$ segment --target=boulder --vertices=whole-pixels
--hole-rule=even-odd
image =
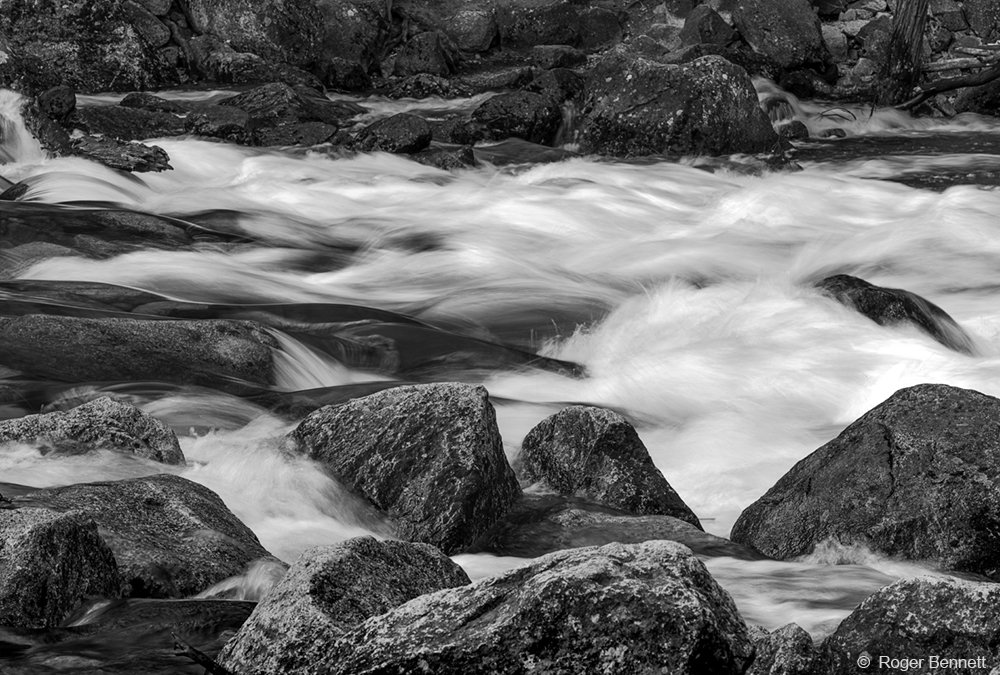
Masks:
[[[878,591],[863,601],[822,644],[822,668],[814,672],[833,675],[858,673],[857,663],[860,656],[869,655],[871,672],[891,672],[888,668],[878,666],[879,656],[894,659],[923,659],[923,664],[910,666],[915,672],[987,673],[1000,657],[1000,585],[949,578],[917,578],[898,581]]]
[[[883,16],[866,23],[857,33],[855,39],[861,46],[860,54],[871,61],[877,67],[885,61],[892,28],[891,18]]]
[[[619,13],[603,7],[587,7],[580,12],[580,22],[578,47],[586,52],[591,53],[607,48],[621,41],[623,36],[623,32]]]
[[[397,54],[392,74],[403,77],[424,73],[446,78],[455,69],[455,57],[447,42],[447,38],[435,31],[427,31],[416,35],[406,41]]]
[[[542,145],[551,145],[555,139],[562,120],[562,115],[559,107],[541,95],[525,91],[518,91],[500,94],[490,98],[483,103],[473,112],[472,120],[482,126],[487,139],[500,140],[512,137],[518,138]]]
[[[99,449],[108,449],[168,464],[184,464],[185,460],[176,436],[166,425],[131,405],[107,397],[103,397],[74,408],[67,412],[56,412],[28,416],[0,423],[0,444],[12,442],[28,443],[37,446],[43,453],[54,452],[68,454],[80,454]]]
[[[322,79],[325,85],[337,90],[350,91],[364,91],[371,88],[372,82],[368,73],[359,63],[338,57],[332,57],[326,60]]]
[[[124,141],[141,140],[152,138],[175,136],[185,133],[184,120],[172,113],[151,111],[142,109],[118,106],[90,106],[82,108],[78,108],[67,124],[68,127],[79,129],[86,133]]]
[[[437,144],[433,144],[423,150],[410,156],[413,160],[425,165],[448,171],[473,167],[478,164],[472,147],[468,145],[457,145],[445,146]]]
[[[953,106],[958,113],[967,112],[995,116],[1000,112],[1000,80],[995,80],[989,83],[979,86],[963,88],[958,91]]]
[[[501,48],[506,49],[528,48],[536,45],[551,44],[575,45],[579,42],[580,32],[580,10],[576,4],[567,0],[514,0],[504,3],[497,8],[497,22]]]
[[[254,534],[232,514],[217,495],[205,487],[175,475],[164,474],[128,480],[79,484],[36,491],[14,499],[14,506],[37,506],[57,511],[71,509],[81,512],[97,523],[101,537],[113,551],[122,577],[132,597],[181,597],[194,595],[222,580],[240,573],[250,562],[270,555],[260,544]]]
[[[562,105],[565,101],[575,98],[582,90],[584,86],[584,78],[572,70],[561,68],[556,68],[544,72],[524,86],[524,90],[542,95],[548,101],[554,105]]]
[[[380,120],[366,127],[360,131],[355,140],[355,145],[359,150],[366,151],[379,150],[392,153],[416,153],[430,146],[432,135],[431,127],[425,119],[417,115],[406,113],[399,113],[388,118]]]
[[[881,326],[907,324],[915,326],[946,347],[962,353],[971,354],[975,351],[971,337],[945,311],[920,296],[906,290],[880,287],[853,276],[840,274],[828,277],[817,283],[816,287],[826,295],[843,304],[856,310]]]
[[[532,48],[530,54],[532,60],[537,67],[546,70],[557,68],[571,68],[585,64],[587,59],[586,55],[583,51],[564,45],[539,45]]]
[[[255,145],[266,146],[312,146],[333,141],[338,132],[338,128],[332,125],[314,121],[308,122],[286,124],[258,129],[254,135]]]
[[[547,418],[531,429],[522,442],[521,460],[525,477],[532,482],[540,482],[561,495],[574,495],[633,514],[674,516],[701,528],[698,518],[675,492],[655,465],[633,426],[621,414],[602,408],[583,406],[571,406]]]
[[[12,507],[6,502],[0,510],[0,626],[40,628],[57,626],[86,600],[92,597],[120,597],[122,590],[118,567],[112,552],[100,537],[94,522],[75,511],[63,512],[44,508]]]
[[[86,136],[72,140],[71,153],[94,161],[114,169],[131,172],[156,172],[172,170],[167,153],[159,146],[133,142],[122,141],[111,138],[100,138],[93,136]]]
[[[251,127],[255,129],[254,139],[260,145],[286,145],[297,143],[312,145],[330,139],[347,120],[364,110],[355,104],[331,101],[314,90],[303,85],[291,86],[281,83],[271,83],[220,101],[219,105],[241,109],[249,115]]]
[[[822,36],[819,19],[808,0],[740,0],[732,15],[735,26],[744,39],[754,51],[764,56],[777,72],[773,74],[805,67],[811,67],[822,71],[831,60]]]
[[[340,58],[359,64],[366,73],[378,72],[380,59],[390,34],[390,28],[386,22],[386,0],[316,0],[316,5],[320,13],[320,38],[317,62],[321,68],[330,58]]]
[[[532,672],[587,673],[669,672],[678,675],[704,673],[723,675],[743,673],[754,657],[746,627],[729,595],[717,585],[700,561],[687,548],[672,542],[648,542],[635,545],[618,544],[553,553],[512,571],[470,585],[424,595],[359,625],[338,642],[327,660],[330,673],[387,672],[433,672],[441,675],[488,671],[499,674]]]
[[[462,10],[447,18],[442,28],[461,51],[472,53],[487,52],[498,38],[498,29],[494,10],[487,8],[471,8]]]
[[[147,92],[132,92],[127,95],[120,101],[119,106],[123,107],[140,109],[152,112],[166,113],[170,113],[178,115],[186,113],[187,109],[183,106],[175,102]]]
[[[506,460],[493,408],[483,387],[446,383],[397,387],[314,412],[293,431],[289,439],[302,452],[323,465],[341,482],[358,492],[391,518],[401,538],[433,544],[449,554],[462,550],[502,517],[521,491]]]
[[[120,318],[97,319],[38,315],[0,317],[0,340],[5,346],[0,355],[0,364],[29,375],[65,382],[120,380],[151,380],[207,386],[235,392],[247,391],[247,383],[265,387],[272,382],[272,350],[278,346],[273,336],[252,322],[216,320],[179,321]]]
[[[76,94],[73,88],[64,85],[50,88],[38,95],[37,101],[40,111],[55,121],[62,122],[68,119],[71,114],[76,110]]]
[[[994,41],[1000,33],[1000,7],[992,0],[964,0],[963,7],[970,28],[984,41]]]
[[[358,624],[424,594],[471,583],[464,571],[433,546],[392,541],[377,541],[371,537],[361,537],[332,546],[310,549],[303,553],[278,583],[259,604],[239,632],[226,646],[220,658],[222,666],[242,675],[268,675],[275,673],[302,675],[325,673],[336,641]]]
[[[121,5],[124,17],[140,36],[150,47],[157,48],[166,46],[171,40],[171,30],[151,12],[140,3],[133,0],[122,0]]]
[[[217,138],[239,144],[252,144],[254,137],[249,113],[241,109],[229,106],[213,105],[206,105],[191,111],[185,119],[185,125],[188,132],[194,134],[207,137]]]
[[[1000,400],[981,393],[940,384],[923,384],[900,390],[850,425],[837,437],[796,464],[767,493],[743,512],[732,529],[732,539],[772,557],[785,559],[809,553],[819,543],[831,538],[847,544],[860,544],[882,554],[938,563],[941,567],[1000,579],[1000,441]]]
[[[460,98],[468,96],[472,93],[459,82],[450,79],[429,74],[422,73],[391,82],[386,88],[381,89],[377,92],[391,99],[408,98],[415,98],[419,99],[432,97],[449,98]]]
[[[283,62],[272,61],[253,53],[236,51],[228,44],[211,35],[194,36],[188,43],[186,52],[190,68],[203,79],[218,83],[229,83],[239,85],[258,85],[279,82],[291,85],[303,85],[315,89],[322,89],[322,83],[319,78],[306,71]]]
[[[579,137],[581,151],[623,157],[663,154],[667,155],[753,153],[773,150],[779,140],[761,107],[749,77],[743,69],[718,56],[705,56],[681,65],[665,65],[637,57],[617,56],[605,59],[593,69],[585,85],[582,97]]]
[[[713,9],[707,5],[698,5],[689,14],[679,35],[682,45],[686,46],[701,43],[727,45],[736,38],[736,33],[730,25]]]
[[[756,657],[746,675],[816,675],[817,652],[811,636],[797,624],[791,623],[771,632],[759,627],[752,628],[751,633],[756,649]]]

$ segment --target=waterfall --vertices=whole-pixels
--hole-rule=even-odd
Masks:
[[[22,113],[22,108],[26,100],[19,94],[10,90],[0,89],[0,164],[25,163],[32,163],[40,161],[44,158],[44,152],[39,143],[27,129]]]

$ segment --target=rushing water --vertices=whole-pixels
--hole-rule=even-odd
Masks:
[[[507,454],[516,459],[521,439],[532,426],[570,401],[612,407],[630,414],[658,467],[712,533],[726,536],[737,516],[796,462],[900,387],[939,381],[1000,396],[1000,192],[991,188],[1000,165],[1000,125],[981,117],[929,123],[892,111],[832,107],[792,100],[787,109],[816,133],[834,125],[848,131],[848,139],[806,143],[797,153],[802,170],[760,172],[752,160],[614,162],[579,157],[548,164],[488,166],[450,173],[382,153],[339,158],[319,151],[244,148],[188,138],[155,139],[170,155],[174,171],[128,177],[78,158],[41,159],[4,98],[0,175],[30,185],[22,202],[104,202],[240,232],[255,241],[245,246],[206,245],[183,251],[148,249],[101,260],[67,256],[38,260],[0,259],[8,276],[36,280],[83,280],[127,286],[194,303],[344,303],[400,313],[435,328],[584,365],[585,377],[552,369],[504,368],[423,371],[419,380],[460,378],[485,384],[494,398]],[[386,529],[313,464],[281,453],[278,440],[292,425],[253,403],[206,390],[153,390],[133,394],[136,402],[177,429],[189,464],[179,473],[216,491],[270,550],[289,562],[306,547]],[[830,546],[800,561],[786,563],[715,558],[706,562],[749,620],[773,627],[795,620],[817,636],[827,632],[866,595],[897,577],[929,572],[920,565],[886,560],[860,550]],[[838,272],[921,294],[950,313],[974,338],[975,356],[952,352],[914,329],[881,327],[818,293],[811,283]],[[162,472],[162,466],[113,454],[56,458],[22,445],[0,454],[0,473],[7,482],[43,486]],[[277,386],[287,391],[383,381],[389,376],[343,365],[283,334]],[[465,554],[457,558],[475,577],[492,574],[523,561]],[[374,101],[369,117],[407,109],[461,108],[472,103]],[[247,584],[266,585],[270,571],[256,570]],[[108,104],[112,97],[94,97],[88,104]],[[762,98],[776,93],[762,82]]]

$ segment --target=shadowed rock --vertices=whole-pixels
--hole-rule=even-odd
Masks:
[[[754,51],[764,56],[777,72],[804,67],[821,67],[831,60],[821,33],[820,22],[808,0],[740,0],[733,14],[733,21],[738,31]]]
[[[847,544],[860,544],[887,555],[934,561],[942,567],[1000,579],[1000,400],[977,392],[938,384],[924,384],[900,390],[846,428],[840,435],[796,464],[767,493],[743,512],[732,530],[733,540],[753,547],[771,557],[785,559],[808,553],[819,543],[831,537]]]
[[[438,550],[429,545],[390,541],[381,542],[369,537],[361,537],[332,546],[307,550],[260,603],[242,629],[227,645],[220,659],[224,666],[243,675],[269,675],[273,673],[304,675],[326,673],[334,642],[364,620],[390,610],[419,595],[470,583],[465,572]]]
[[[943,345],[961,353],[971,354],[975,351],[972,339],[945,311],[920,296],[908,291],[876,286],[862,279],[848,275],[835,275],[824,279],[815,285],[824,294],[857,311],[880,325],[895,325],[906,323],[914,325]]]
[[[439,675],[479,672],[621,673],[666,672],[678,675],[708,673],[723,675],[743,673],[754,656],[746,627],[729,595],[719,587],[699,560],[686,548],[673,542],[648,542],[635,545],[619,544],[554,553],[505,574],[465,586],[424,595],[382,615],[367,620],[339,641],[328,660],[331,673],[388,672],[433,672]]]
[[[87,598],[92,596],[117,597],[121,595],[122,585],[114,555],[98,534],[96,523],[77,512],[66,513],[46,508],[12,507],[8,502],[0,510],[0,626],[8,626],[41,628],[58,625]]]
[[[551,145],[554,141],[562,119],[561,113],[558,105],[539,94],[525,91],[518,91],[500,94],[489,99],[482,104],[473,112],[472,119],[483,127],[488,138],[498,140],[513,137],[544,145]]]
[[[521,459],[526,477],[533,482],[541,481],[560,494],[581,496],[595,502],[633,514],[674,516],[701,528],[698,518],[676,493],[655,465],[633,426],[622,415],[606,409],[583,406],[571,406],[545,419],[529,432],[522,443]]]
[[[99,449],[108,449],[169,464],[184,464],[184,458],[176,436],[166,425],[133,406],[103,397],[68,411],[28,416],[0,423],[0,444],[14,441],[33,444],[44,452],[79,454]]]
[[[165,474],[129,480],[90,483],[40,490],[15,498],[14,505],[43,507],[55,510],[78,510],[95,521],[100,529],[100,535],[112,550],[131,595],[141,597],[182,597],[196,594],[217,582],[240,573],[251,561],[270,555],[259,543],[255,535],[229,511],[220,498],[209,489],[178,476]]]
[[[493,408],[484,387],[448,383],[399,387],[376,393],[338,406],[329,406],[312,413],[288,436],[300,451],[323,464],[337,479],[359,493],[391,518],[401,539],[431,543],[449,554],[463,550],[498,520],[520,494],[520,488],[505,458]]]
[[[754,661],[746,675],[815,675],[817,653],[811,636],[797,624],[791,623],[771,632],[758,626],[752,627],[750,632],[757,651]]]
[[[359,134],[355,142],[358,149],[366,151],[379,150],[392,153],[415,153],[425,149],[430,145],[432,134],[430,126],[426,120],[416,115],[405,113],[400,113],[374,123],[364,128]]]

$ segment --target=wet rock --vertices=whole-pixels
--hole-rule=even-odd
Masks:
[[[387,42],[390,31],[385,19],[387,4],[382,0],[316,0],[316,5],[320,13],[320,37],[317,63],[321,64],[334,57],[342,58],[357,63],[368,73],[378,72],[381,55]]]
[[[254,135],[256,145],[265,146],[312,146],[333,141],[338,132],[338,127],[320,122],[304,122],[295,124],[284,124],[274,127],[267,127],[257,130]]]
[[[707,56],[682,65],[664,65],[638,57],[618,56],[605,59],[595,67],[587,80],[582,98],[579,137],[582,151],[624,157],[657,154],[730,154],[736,152],[763,152],[772,150],[778,140],[766,115],[760,108],[755,91],[746,72],[721,57]]]
[[[732,15],[735,26],[744,39],[754,51],[764,56],[779,72],[804,67],[824,68],[831,59],[822,38],[819,20],[808,0],[740,0]]]
[[[471,53],[487,52],[498,38],[498,27],[493,9],[464,9],[449,17],[442,27],[451,39],[460,50]]]
[[[497,7],[497,21],[501,47],[505,49],[527,48],[537,45],[552,44],[576,45],[579,41],[580,23],[579,9],[575,4],[566,0],[515,0]]]
[[[523,86],[531,81],[537,75],[534,68],[522,66],[514,66],[464,75],[457,80],[461,86],[473,94],[489,92],[507,89],[515,89]]]
[[[963,12],[963,7],[953,0],[932,0],[929,4],[930,15],[939,22],[941,26],[948,30],[957,32],[967,30],[969,25]]]
[[[834,20],[846,9],[848,4],[847,0],[812,0],[811,4],[822,18]]]
[[[557,493],[568,496],[575,495],[633,514],[674,516],[701,528],[698,519],[671,487],[655,465],[633,426],[622,416],[612,411],[597,407],[571,406],[545,419],[532,429],[523,440],[521,456],[525,477],[532,482],[542,482]]]
[[[892,27],[891,19],[887,17],[880,17],[865,24],[857,33],[856,39],[861,45],[861,55],[869,59],[877,66],[885,61],[887,49]]]
[[[66,382],[103,381],[107,380],[160,381],[208,386],[238,393],[247,390],[247,383],[265,387],[272,382],[272,350],[278,346],[273,337],[252,322],[218,320],[184,321],[119,318],[98,319],[36,315],[11,317],[0,317],[0,338],[6,347],[0,354],[0,364],[30,375]]]
[[[559,106],[566,101],[575,98],[582,90],[584,86],[584,78],[572,70],[562,68],[557,68],[545,71],[525,86],[523,90],[539,94],[551,103]]]
[[[315,89],[322,89],[322,83],[317,77],[303,70],[282,62],[269,61],[257,54],[237,51],[214,36],[204,35],[192,38],[188,44],[189,60],[192,70],[202,78],[212,82],[241,85],[258,85],[280,82],[291,86],[302,85]]]
[[[118,106],[91,106],[77,109],[70,120],[68,126],[79,129],[86,133],[124,141],[139,140],[180,135],[185,132],[184,121],[175,114]]]
[[[486,130],[481,124],[461,117],[457,117],[442,121],[431,121],[432,135],[434,141],[456,145],[471,146],[486,138]]]
[[[915,560],[932,561],[944,568],[980,574],[1000,580],[1000,444],[1000,400],[977,392],[943,385],[924,384],[900,390],[847,427],[842,433],[795,465],[762,497],[743,512],[732,530],[732,540],[751,546],[769,556],[785,559],[809,553],[816,545],[828,539],[863,545],[883,554]]]
[[[679,35],[682,45],[686,46],[695,44],[704,43],[726,45],[733,41],[736,37],[736,33],[730,25],[713,9],[707,5],[699,5],[693,9],[686,19],[682,30]]]
[[[48,89],[37,96],[37,103],[40,111],[54,120],[60,122],[66,121],[76,109],[76,92],[69,86],[58,86]]]
[[[121,4],[124,16],[139,35],[152,47],[156,48],[166,46],[171,40],[171,30],[166,26],[151,12],[142,5],[134,0],[124,0]]]
[[[289,436],[298,449],[324,465],[336,478],[362,495],[392,519],[401,538],[433,544],[449,554],[460,551],[500,519],[521,492],[504,455],[494,411],[484,388],[458,384],[433,384],[393,388],[337,406],[325,406],[305,419]]]
[[[963,88],[959,90],[953,105],[957,113],[968,112],[996,116],[1000,111],[1000,80],[996,80],[980,86]]]
[[[816,675],[816,667],[817,653],[811,636],[797,624],[791,623],[771,632],[759,627],[751,632],[756,649],[756,657],[746,675]]]
[[[216,494],[207,488],[175,475],[164,474],[129,480],[89,483],[39,490],[14,499],[14,505],[43,507],[54,510],[77,510],[96,522],[101,536],[113,552],[130,595],[138,597],[181,597],[193,595],[226,578],[238,574],[252,561],[270,555],[259,543],[255,535],[233,515]]]
[[[463,570],[431,545],[378,540],[363,536],[332,546],[308,549],[260,603],[242,629],[226,646],[219,662],[240,675],[299,674],[323,673],[336,665],[329,660],[337,653],[333,646],[336,640],[369,617],[379,615],[423,594],[468,584],[469,579]]]
[[[411,159],[423,164],[448,171],[473,167],[478,164],[472,147],[468,145],[460,146],[446,146],[433,144],[427,148],[412,155]]]
[[[169,464],[184,464],[184,458],[176,436],[166,425],[133,406],[103,397],[67,411],[28,416],[0,423],[0,443],[17,442],[28,443],[40,448],[43,453],[52,452],[67,454],[80,454],[99,449],[108,449]]]
[[[323,80],[326,85],[334,89],[346,91],[364,91],[371,88],[372,82],[368,73],[359,63],[338,57],[332,57],[326,62]]]
[[[630,544],[653,540],[669,540],[683,544],[700,556],[726,556],[744,559],[761,559],[760,554],[723,538],[708,534],[688,522],[669,516],[638,516],[587,502],[548,495],[534,495],[526,494],[511,511],[477,542],[473,550],[488,552],[497,555],[530,558],[565,549],[604,545],[615,542]]]
[[[809,138],[809,131],[805,124],[798,120],[789,120],[775,125],[775,130],[780,138],[791,140],[804,140]]]
[[[111,138],[98,138],[90,135],[72,140],[72,153],[92,160],[114,169],[132,172],[157,172],[169,170],[173,168],[169,163],[169,157],[165,151],[158,146],[132,142],[121,141]]]
[[[0,512],[0,625],[29,628],[56,627],[89,597],[120,597],[122,589],[118,568],[113,553],[102,540],[94,522],[73,511],[65,513],[43,508],[13,508],[7,502]]]
[[[355,142],[357,148],[364,151],[370,151],[379,150],[394,153],[413,153],[421,151],[429,146],[432,136],[431,128],[426,120],[416,115],[408,113],[401,113],[376,122],[364,128],[358,135]]]
[[[447,42],[447,38],[435,31],[428,31],[414,36],[403,45],[396,58],[393,73],[398,76],[404,77],[424,73],[446,78],[455,68],[455,57]]]
[[[966,332],[942,309],[918,295],[905,290],[880,287],[850,275],[835,275],[818,282],[815,286],[826,295],[855,310],[882,326],[909,324],[915,326],[945,346],[959,352],[969,354],[974,352],[973,342]]]
[[[21,113],[26,128],[38,141],[43,150],[55,156],[63,156],[72,153],[72,142],[68,133],[64,128],[43,111],[35,101],[26,100],[21,107]]]
[[[216,138],[239,144],[252,144],[253,136],[249,113],[238,108],[216,105],[209,105],[198,108],[189,113],[185,120],[186,129],[190,133],[202,136]]]
[[[363,111],[358,105],[331,101],[314,90],[301,85],[293,87],[282,83],[271,83],[220,101],[218,105],[234,107],[243,110],[249,114],[252,124],[257,128],[277,128],[283,126],[315,122],[336,128],[342,126],[347,120]]]
[[[472,93],[460,83],[450,79],[424,73],[405,78],[394,82],[379,92],[388,98],[396,99],[403,98],[415,98],[419,99],[432,97],[449,98],[459,98],[468,96]]]
[[[623,34],[622,28],[618,13],[604,7],[589,7],[580,11],[579,48],[588,53],[598,51],[616,44],[622,40]]]
[[[187,113],[187,109],[179,104],[147,92],[132,92],[125,96],[118,104],[122,107],[140,109],[151,112],[168,113],[176,115]]]
[[[919,578],[898,581],[878,591],[863,601],[822,645],[823,668],[817,671],[825,674],[856,673],[859,655],[867,653],[873,660],[871,672],[890,672],[878,666],[878,656],[886,656],[892,659],[924,658],[917,672],[984,673],[1000,658],[1000,585],[947,578]],[[933,657],[938,661],[933,664],[928,661]]]
[[[688,549],[671,542],[648,542],[630,546],[619,544],[554,553],[505,574],[465,586],[422,596],[361,624],[338,642],[329,673],[431,671],[442,675],[487,670],[494,673],[553,672],[611,672],[742,673],[754,656],[745,625],[731,600]]]
[[[536,66],[544,70],[556,68],[572,68],[586,63],[586,54],[580,50],[564,45],[539,45],[532,48],[530,54],[532,60]]]
[[[562,119],[560,108],[541,95],[523,91],[500,94],[489,99],[482,104],[473,112],[472,119],[483,127],[487,137],[497,140],[513,137],[544,145],[552,145]]]

